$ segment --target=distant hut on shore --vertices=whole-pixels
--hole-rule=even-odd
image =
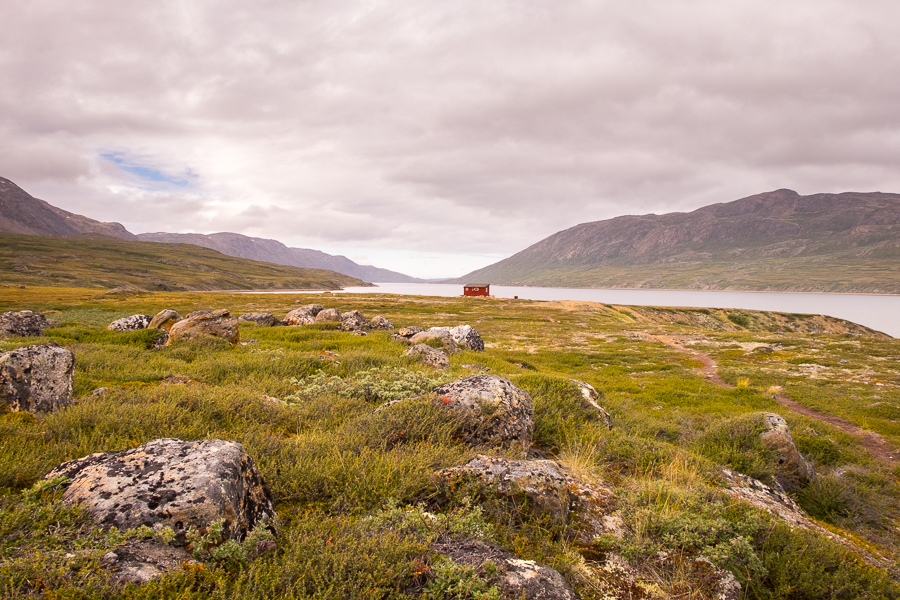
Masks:
[[[491,294],[489,292],[490,284],[474,283],[464,285],[464,296],[488,296]]]

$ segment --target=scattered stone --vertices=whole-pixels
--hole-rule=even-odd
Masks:
[[[284,400],[278,399],[280,398],[270,396],[263,394],[262,399],[268,402],[269,402],[280,405],[285,405],[287,404]]]
[[[402,336],[397,333],[392,333],[390,338],[394,341],[397,341],[402,343],[409,344],[410,342],[409,338]]]
[[[46,345],[37,345],[21,348],[0,354],[0,403],[5,403],[12,411],[51,412],[71,404],[75,361],[74,353],[62,348]]]
[[[353,331],[352,335],[359,336],[366,336],[369,334],[365,331],[361,330],[356,330],[358,331]]]
[[[315,324],[317,315],[323,310],[323,306],[318,304],[302,305],[286,314],[284,321],[286,325],[294,326]]]
[[[260,326],[269,327],[281,325],[282,321],[270,313],[246,313],[241,315],[238,319],[239,322],[247,322],[254,323]]]
[[[0,314],[0,338],[11,337],[31,337],[43,335],[43,330],[49,327],[49,323],[42,313],[27,310],[21,311],[11,311]]]
[[[414,334],[409,340],[411,344],[416,344],[425,343],[430,340],[439,339],[447,354],[453,354],[457,352],[457,345],[448,331],[444,330],[440,330],[434,331],[431,330]]]
[[[440,489],[460,490],[475,487],[478,491],[476,495],[481,495],[488,489],[491,497],[510,502],[520,507],[523,498],[527,500],[530,509],[535,516],[547,517],[561,525],[565,525],[568,520],[570,501],[567,478],[561,472],[558,464],[550,460],[515,460],[479,455],[464,465],[437,471],[431,478]]]
[[[240,345],[244,346],[247,345],[255,344],[259,343],[260,340],[257,338],[253,338],[240,342]]]
[[[371,325],[372,329],[381,330],[390,330],[394,329],[394,325],[390,321],[384,317],[380,315],[374,317],[371,321]]]
[[[107,329],[120,332],[140,330],[148,327],[152,319],[151,315],[137,314],[118,319],[114,321],[107,326]]]
[[[180,315],[174,309],[164,309],[153,316],[147,328],[162,329],[168,331],[172,326],[181,319]]]
[[[476,370],[484,372],[489,372],[490,368],[486,366],[471,364],[464,364],[463,363],[462,368],[468,368],[466,369]]]
[[[165,345],[170,345],[175,341],[191,340],[204,337],[217,337],[226,340],[233,346],[239,343],[239,329],[237,319],[231,316],[230,311],[226,309],[202,310],[190,313],[182,320],[174,324],[169,331],[169,338]]]
[[[165,377],[162,381],[163,384],[170,385],[183,385],[193,383],[192,379],[186,376],[180,375],[170,375]]]
[[[353,310],[341,314],[340,319],[341,323],[340,328],[343,331],[364,331],[370,329],[371,325],[367,318],[357,310]]]
[[[97,524],[125,529],[144,525],[170,527],[176,534],[175,545],[186,545],[185,534],[192,527],[204,532],[213,522],[224,519],[223,539],[242,540],[257,523],[268,523],[276,516],[271,498],[253,461],[239,443],[221,440],[186,441],[175,439],[157,439],[132,449],[115,452],[99,453],[63,463],[47,474],[44,478],[66,477],[63,502],[81,505]]]
[[[690,573],[694,583],[693,588],[706,592],[708,597],[718,600],[739,600],[741,596],[741,585],[732,573],[716,566],[704,556],[693,559],[693,568]]]
[[[768,346],[760,346],[755,348],[752,352],[758,354],[769,354],[774,353],[774,349],[772,347]]]
[[[168,330],[164,329],[158,329],[159,333],[157,337],[154,341],[152,345],[152,349],[158,350],[165,346],[169,339],[169,334]]]
[[[594,387],[582,381],[574,379],[570,379],[579,389],[583,397],[591,406],[597,410],[599,418],[605,422],[610,431],[613,425],[611,416],[599,403],[600,395]]]
[[[103,295],[111,295],[132,296],[141,294],[146,292],[146,290],[128,284],[120,286],[110,289],[103,293]]]
[[[188,553],[184,548],[171,546],[152,540],[133,540],[128,541],[105,554],[100,561],[102,565],[114,573],[113,579],[116,584],[144,584],[160,577],[164,574],[183,569],[183,565],[200,565]]]
[[[317,313],[314,320],[318,323],[333,322],[341,322],[341,316],[339,312],[335,309],[325,309]]]
[[[439,349],[433,348],[425,344],[417,344],[406,351],[405,355],[414,357],[420,362],[429,366],[441,369],[447,369],[450,364],[449,359],[444,351]]]
[[[454,327],[431,327],[428,331],[447,331],[453,339],[455,343],[475,351],[484,351],[484,343],[479,333],[468,324]]]
[[[100,387],[96,389],[92,392],[92,396],[97,397],[107,395],[110,391],[111,390],[107,387]]]
[[[443,535],[429,545],[432,550],[447,557],[455,563],[474,567],[489,584],[497,587],[503,599],[577,600],[578,596],[558,571],[534,561],[518,559],[512,554],[493,544],[471,539],[453,539]],[[497,568],[498,572],[492,576],[482,568],[490,560]]]
[[[440,404],[465,415],[465,441],[473,445],[515,449],[524,454],[531,445],[534,426],[534,410],[532,400],[528,393],[518,388],[507,379],[492,375],[474,375],[436,387],[434,391]]]
[[[760,436],[765,445],[776,453],[779,466],[779,470],[776,477],[785,490],[793,491],[809,484],[816,476],[813,466],[801,455],[796,446],[786,422],[780,415],[773,413],[760,413],[766,429]]]

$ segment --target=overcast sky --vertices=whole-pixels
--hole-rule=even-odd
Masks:
[[[239,1],[4,0],[0,5],[0,174],[56,206],[100,220],[122,222],[131,232],[235,232],[274,239],[423,277],[459,276],[517,252],[555,232],[579,223],[628,214],[685,211],[784,187],[801,192],[900,191],[900,3],[895,0],[706,0],[357,2],[278,0]]]

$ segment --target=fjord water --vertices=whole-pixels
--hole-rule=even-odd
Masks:
[[[848,320],[900,338],[900,295],[833,294],[668,290],[584,289],[572,288],[518,287],[491,285],[491,293],[494,297],[536,300],[566,300],[587,301],[621,305],[722,308],[730,308],[793,313],[822,314]],[[462,285],[452,284],[379,283],[375,289],[368,287],[348,287],[340,293],[378,293],[450,297],[462,295]]]

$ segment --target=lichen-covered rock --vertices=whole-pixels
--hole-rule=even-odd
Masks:
[[[164,309],[153,316],[147,328],[160,329],[168,331],[172,326],[181,319],[181,318],[177,311],[170,309]]]
[[[594,387],[580,380],[571,379],[570,381],[578,387],[582,396],[586,401],[590,405],[597,410],[598,416],[607,426],[611,431],[612,427],[612,419],[608,412],[599,404],[600,395]]]
[[[414,326],[410,326],[406,327],[403,327],[398,330],[396,335],[406,338],[410,338],[416,334],[425,331],[422,327]]]
[[[448,332],[456,344],[463,346],[471,350],[480,351],[484,351],[484,343],[479,333],[469,325],[465,324],[453,327],[432,327],[427,331],[444,331]]]
[[[550,460],[513,460],[479,455],[464,465],[437,471],[433,476],[433,482],[441,489],[452,489],[456,490],[474,487],[478,490],[475,494],[480,494],[489,489],[490,496],[502,500],[506,500],[521,506],[523,498],[534,515],[548,518],[564,526],[568,520],[570,501],[567,478],[561,471],[558,464]]]
[[[291,326],[304,325],[308,325],[316,323],[316,316],[325,308],[321,305],[315,304],[301,306],[288,312],[284,320],[285,324]]]
[[[261,326],[268,327],[276,326],[282,323],[279,319],[270,313],[266,312],[264,313],[245,313],[238,317],[238,321],[254,323]]]
[[[439,349],[433,348],[424,344],[417,344],[406,351],[405,355],[414,357],[420,362],[426,365],[441,369],[447,369],[450,364],[449,359],[444,351]]]
[[[221,440],[186,441],[175,439],[157,439],[132,449],[115,452],[99,453],[63,463],[47,474],[45,478],[67,477],[63,502],[81,505],[97,523],[122,529],[158,525],[172,528],[176,534],[176,544],[185,545],[185,533],[192,527],[202,532],[219,519],[224,519],[223,539],[241,540],[258,522],[267,523],[276,516],[271,498],[253,461],[239,443]]]
[[[394,329],[394,325],[386,318],[380,315],[374,317],[371,321],[371,328],[377,330],[390,330]]]
[[[792,491],[805,486],[815,478],[815,472],[812,466],[801,454],[797,449],[786,421],[780,415],[773,413],[761,413],[761,418],[765,427],[760,436],[764,444],[775,452],[779,464],[777,478],[786,491]]]
[[[353,310],[345,312],[340,315],[341,322],[340,329],[343,331],[352,331],[356,332],[371,329],[371,325],[367,318],[357,310]]]
[[[496,545],[472,539],[454,539],[443,536],[429,545],[432,550],[447,557],[455,563],[474,567],[480,576],[493,586],[497,586],[503,600],[577,600],[578,596],[558,571],[534,561],[520,559]],[[495,565],[497,571],[492,576],[483,566],[489,561]]]
[[[415,344],[426,343],[431,340],[439,340],[444,349],[447,354],[453,354],[457,352],[457,345],[450,334],[447,330],[431,330],[414,334],[409,340],[411,344]]]
[[[317,323],[336,322],[341,322],[341,314],[335,309],[324,309],[316,314],[315,319]]]
[[[71,351],[58,347],[42,345],[21,348],[0,354],[0,404],[5,404],[11,411],[52,412],[71,403],[75,361],[74,355]]]
[[[165,574],[183,569],[183,565],[199,565],[184,548],[175,547],[152,540],[140,540],[132,539],[117,547],[103,556],[100,562],[104,567],[114,573],[113,580],[119,584],[143,584],[158,578]]]
[[[534,427],[534,404],[528,393],[518,388],[507,379],[492,375],[474,375],[436,387],[434,391],[440,404],[464,415],[464,440],[473,445],[516,449],[524,454],[531,445]]]
[[[31,337],[43,335],[43,330],[50,326],[48,322],[42,313],[27,310],[21,311],[11,311],[0,314],[0,338],[11,337]]]
[[[239,329],[237,319],[231,316],[230,311],[226,309],[201,310],[190,313],[183,319],[174,324],[169,330],[169,338],[166,343],[167,346],[177,341],[190,340],[205,337],[216,337],[224,339],[234,346],[239,343]]]
[[[118,319],[114,321],[107,326],[107,329],[120,332],[140,330],[148,327],[152,319],[152,316],[143,314],[138,314]]]

